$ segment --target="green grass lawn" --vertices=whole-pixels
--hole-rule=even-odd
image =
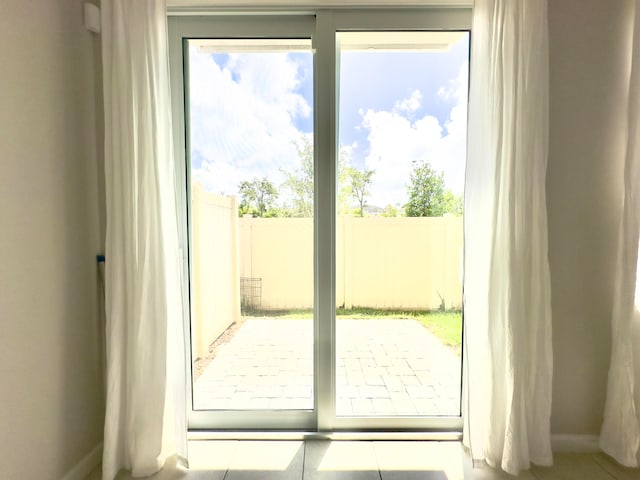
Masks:
[[[337,308],[336,313],[337,319],[360,319],[383,318],[388,317],[408,319],[414,319],[426,328],[438,338],[443,344],[452,348],[460,355],[462,335],[462,315],[461,311],[413,311],[391,310],[382,310],[358,307],[351,309]],[[289,311],[269,312],[264,312],[263,315],[268,316],[276,316],[280,318],[312,318],[313,310],[287,310]]]

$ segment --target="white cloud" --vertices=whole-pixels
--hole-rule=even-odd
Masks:
[[[466,61],[461,67],[457,77],[449,82],[448,85],[440,87],[438,91],[438,96],[444,100],[464,101],[466,104],[468,92],[468,64]]]
[[[410,106],[415,105],[421,98],[420,92],[414,91],[409,98],[398,101],[393,111],[383,111],[369,110],[363,113],[362,125],[369,131],[368,138],[370,149],[365,161],[366,168],[375,170],[371,191],[370,204],[380,206],[391,204],[403,204],[407,202],[406,187],[409,181],[413,161],[427,160],[432,168],[444,172],[445,185],[457,194],[462,194],[464,183],[464,169],[466,153],[467,67],[463,65],[457,78],[448,85],[440,89],[439,96],[455,102],[450,112],[448,120],[443,127],[435,117],[427,115],[414,120]]]
[[[299,67],[286,53],[270,54],[246,54],[230,55],[227,64],[221,67],[207,54],[201,54],[194,48],[190,51],[191,147],[201,153],[204,162],[192,172],[193,177],[203,183],[208,190],[226,194],[235,194],[240,181],[268,175],[276,184],[283,180],[280,169],[291,170],[299,165],[296,149],[292,142],[298,140],[303,133],[295,127],[294,119],[311,115],[311,108],[304,98],[295,91],[300,81]]]
[[[191,149],[199,151],[203,159],[202,164],[192,171],[193,177],[203,183],[208,190],[226,194],[235,194],[240,181],[268,175],[276,185],[285,180],[280,170],[294,170],[300,165],[294,143],[304,134],[296,127],[295,120],[311,116],[311,106],[296,90],[301,80],[299,67],[287,54],[231,55],[224,66],[217,65],[211,56],[192,50],[190,54],[191,133]],[[462,194],[466,141],[467,65],[463,65],[457,78],[441,88],[438,93],[441,100],[453,104],[447,121],[442,126],[434,116],[417,114],[424,98],[419,90],[415,90],[406,98],[398,100],[390,111],[361,110],[362,122],[360,127],[368,133],[368,154],[365,160],[366,168],[375,170],[369,203],[373,205],[402,204],[406,202],[406,188],[414,160],[428,160],[433,168],[444,171],[446,185],[457,194]],[[350,159],[354,148],[367,148],[362,142],[343,148],[343,155]]]
[[[412,113],[418,110],[421,106],[422,98],[422,93],[418,90],[414,90],[408,98],[397,101],[394,105],[394,109],[395,111]]]

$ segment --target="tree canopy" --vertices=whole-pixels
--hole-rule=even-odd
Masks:
[[[314,179],[313,145],[311,138],[303,135],[295,144],[300,162],[299,167],[292,171],[283,171],[286,179],[281,186],[288,191],[290,199],[282,210],[282,216],[313,217]],[[352,193],[352,185],[349,179],[349,155],[347,149],[341,149],[338,158],[338,213],[344,213],[348,211],[349,199]]]
[[[349,166],[348,173],[352,194],[358,203],[359,205],[359,214],[362,218],[364,215],[364,209],[366,202],[366,198],[369,194],[369,186],[371,185],[374,172],[374,170],[359,170]]]
[[[289,190],[291,197],[290,204],[286,210],[290,213],[288,216],[301,217],[313,217],[314,178],[313,147],[311,141],[308,137],[304,136],[295,144],[300,161],[300,166],[294,171],[283,171],[286,178],[283,184],[284,188]]]
[[[278,194],[276,189],[270,181],[265,176],[261,179],[255,178],[251,181],[242,181],[239,186],[239,192],[241,199],[239,208],[240,215],[249,214],[259,217],[265,217],[274,207]]]
[[[410,183],[408,187],[408,194],[409,200],[405,207],[406,215],[410,217],[436,217],[444,215],[445,213],[462,214],[462,198],[456,195],[444,186],[444,173],[433,170],[427,161],[413,161],[413,170],[410,176]]]
[[[240,199],[239,212],[240,216],[247,214],[259,217],[313,217],[314,183],[314,160],[312,139],[308,136],[302,136],[295,144],[300,162],[297,168],[288,171],[282,170],[285,180],[278,188],[266,177],[241,182],[238,188]],[[462,198],[445,187],[444,174],[433,169],[428,161],[413,161],[413,167],[407,187],[408,200],[402,213],[402,207],[387,205],[380,215],[391,217],[401,215],[412,217],[437,217],[449,213],[458,215],[462,214],[463,205]],[[337,208],[339,214],[354,213],[363,217],[375,171],[355,168],[350,165],[349,148],[341,148],[338,157],[337,173],[338,179]],[[352,198],[357,201],[358,209],[354,210],[348,206]]]

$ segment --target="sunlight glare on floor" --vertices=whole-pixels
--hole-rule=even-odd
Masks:
[[[440,471],[446,474],[446,479],[463,479],[463,453],[459,443],[455,442],[434,442],[388,441],[386,442],[374,442],[373,444],[380,471],[395,472],[401,472]]]
[[[359,442],[339,441],[329,443],[326,450],[323,455],[318,467],[318,471],[357,471],[378,470],[378,466],[372,446],[370,442]]]
[[[233,440],[231,441],[190,441],[188,446],[189,470],[219,471],[226,471],[238,445],[238,441]]]
[[[255,471],[284,471],[288,470],[296,457],[304,447],[303,441],[243,441],[238,444],[228,470]]]

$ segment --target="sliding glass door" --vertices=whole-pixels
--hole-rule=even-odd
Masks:
[[[311,428],[315,422],[314,341],[314,71],[312,47],[313,17],[289,17],[266,23],[264,18],[189,18],[187,35],[181,36],[176,46],[181,68],[183,119],[184,170],[185,200],[188,251],[190,367],[191,426],[225,428]]]
[[[170,18],[176,159],[184,207],[185,276],[190,292],[188,317],[190,428],[242,430],[460,429],[462,193],[465,149],[466,99],[469,41],[467,10],[365,11],[325,10],[301,15],[219,15]]]
[[[336,274],[338,315],[336,322],[336,414],[343,417],[356,416],[390,417],[405,416],[460,416],[460,396],[462,296],[460,270],[462,246],[462,198],[464,171],[469,38],[467,32],[349,31],[337,33],[339,75],[338,194],[336,242],[339,253]]]
[[[313,410],[313,75],[311,39],[193,39],[187,41],[189,86],[191,243],[192,261],[191,285],[192,321],[193,406],[195,410]]]

